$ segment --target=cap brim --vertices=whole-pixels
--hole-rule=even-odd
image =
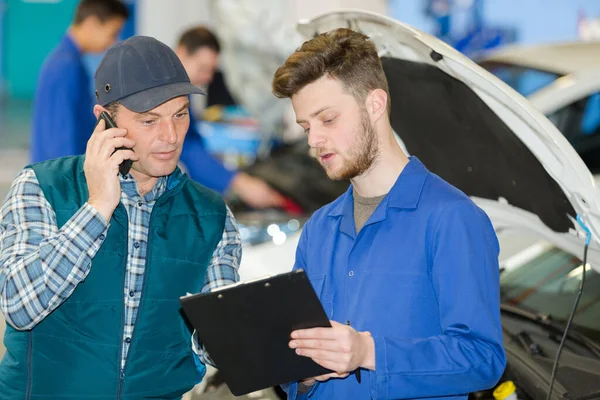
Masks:
[[[174,98],[186,95],[195,94],[205,95],[204,91],[189,82],[180,82],[156,87],[139,92],[119,100],[120,103],[128,109],[134,112],[141,113],[149,111]]]

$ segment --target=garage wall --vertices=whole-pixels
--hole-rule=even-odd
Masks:
[[[213,11],[215,0],[177,0],[177,7],[173,7],[172,2],[161,0],[138,0],[136,22],[138,34],[153,36],[169,45],[174,46],[179,35],[187,28],[196,24],[204,24],[214,28],[213,17]],[[361,0],[296,0],[284,2],[287,10],[283,23],[294,24],[299,18],[309,18],[321,13],[340,8],[356,8],[365,9],[383,14],[387,13],[388,0],[372,0],[368,2]],[[281,8],[281,0],[262,0],[266,2],[272,2],[275,8]]]
[[[70,23],[77,0],[35,1],[7,0],[3,24],[4,32],[2,36],[3,70],[7,92],[17,98],[27,98],[32,97],[36,84],[38,73],[44,59],[59,41]],[[39,27],[44,27],[42,31]]]

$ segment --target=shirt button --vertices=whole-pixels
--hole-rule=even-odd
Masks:
[[[105,235],[104,234],[100,234],[98,238],[100,239],[98,240],[104,240],[105,239]]]
[[[128,336],[125,340],[125,342],[129,344],[130,342],[131,344],[131,338],[129,337]]]
[[[348,275],[351,277],[354,275],[354,271],[350,271]]]
[[[135,241],[134,246],[137,250],[140,246],[141,245],[137,242],[136,243]]]
[[[135,293],[133,290],[129,292],[129,296],[132,297],[134,297]]]
[[[139,208],[140,207],[144,204],[140,201],[138,203]]]

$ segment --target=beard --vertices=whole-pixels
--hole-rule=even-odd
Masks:
[[[361,112],[361,121],[360,126],[354,135],[357,139],[348,151],[346,155],[340,157],[343,164],[339,171],[332,171],[325,169],[329,178],[336,181],[352,179],[363,174],[371,168],[377,159],[379,152],[378,141],[373,126],[371,125],[367,111],[363,109]]]

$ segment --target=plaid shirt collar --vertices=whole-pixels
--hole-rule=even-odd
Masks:
[[[160,177],[158,179],[151,190],[143,196],[140,193],[137,181],[129,174],[124,177],[120,175],[119,176],[120,181],[123,194],[130,198],[134,200],[141,199],[145,202],[149,203],[156,200],[166,192],[168,178],[166,176]]]
[[[174,187],[182,180],[186,178],[186,177],[177,166],[174,172],[167,176],[163,176],[158,178],[151,191],[150,191],[143,196],[140,193],[137,182],[130,173],[125,176],[119,174],[119,178],[121,183],[122,191],[127,197],[134,200],[141,199],[145,202],[149,203],[155,201],[162,196],[165,192]]]

